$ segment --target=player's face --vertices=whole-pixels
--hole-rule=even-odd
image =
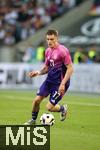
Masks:
[[[56,46],[58,42],[58,37],[53,34],[51,35],[47,35],[46,38],[48,46],[48,47],[52,48],[56,47]]]

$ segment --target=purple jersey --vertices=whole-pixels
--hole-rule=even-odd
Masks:
[[[71,64],[72,63],[69,51],[67,48],[60,44],[59,43],[57,47],[52,49],[53,48],[48,48],[46,49],[45,58],[45,63],[49,68],[48,72],[47,81],[53,84],[60,84],[62,79],[63,79],[64,76],[66,72],[67,67],[66,69],[66,65],[68,64]]]

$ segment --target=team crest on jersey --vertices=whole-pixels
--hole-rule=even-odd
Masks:
[[[54,66],[54,60],[52,59],[50,59],[50,66]]]

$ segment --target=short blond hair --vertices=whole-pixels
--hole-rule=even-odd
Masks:
[[[54,29],[49,29],[46,33],[46,35],[52,35],[52,34],[56,36],[58,36],[58,31]]]

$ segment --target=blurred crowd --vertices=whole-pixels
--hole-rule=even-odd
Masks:
[[[95,46],[96,45],[92,45],[88,47],[83,47],[81,46],[76,48],[72,56],[73,60],[73,62],[74,64],[85,63],[89,64],[94,63],[100,63],[100,54],[99,47]]]
[[[30,36],[35,34],[38,30],[44,27],[49,24],[57,18],[59,17],[74,7],[79,5],[81,5],[79,4],[86,0],[0,0],[0,45],[6,45],[8,46],[13,45],[21,41],[26,39]],[[83,63],[94,63],[92,62],[100,63],[100,54],[98,49],[96,46],[92,45],[92,46],[84,48],[85,47],[80,47],[74,48],[74,54],[72,49],[71,48],[72,54],[71,52],[73,62],[74,64]],[[29,63],[37,61],[44,62],[45,49],[46,45],[45,42],[41,42],[38,46],[34,47],[33,45],[28,45],[25,50],[24,52],[18,51],[17,50],[17,55],[16,57],[18,61],[23,62],[27,62]],[[90,13],[95,15],[95,13],[100,14],[100,0],[94,0]]]
[[[90,11],[90,15],[100,15],[100,0],[94,0],[93,3],[92,7]]]
[[[88,47],[84,45],[84,46],[69,47],[70,52],[72,59],[72,60],[74,64],[85,63],[89,64],[94,63],[100,63],[100,53],[99,46],[93,45],[88,46]],[[18,51],[17,59],[21,62],[31,63],[36,62],[44,62],[45,60],[45,52],[46,46],[45,42],[41,42],[37,47],[32,47],[34,46],[30,45],[27,47],[26,48],[25,52],[19,53]]]
[[[80,3],[85,0],[0,0],[0,46],[1,44],[8,45],[12,45],[23,40],[32,35],[38,30],[47,25],[52,21],[66,12],[70,9],[80,4]]]

